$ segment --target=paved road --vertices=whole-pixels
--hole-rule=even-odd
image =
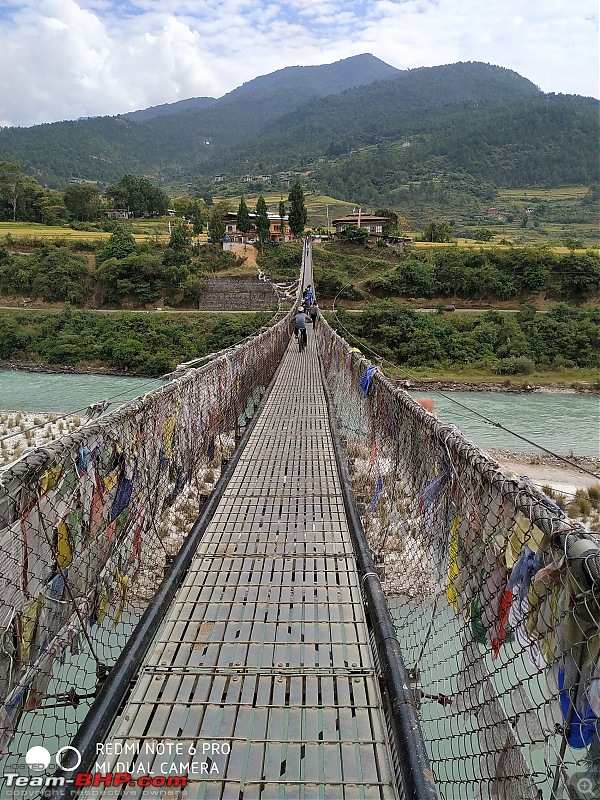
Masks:
[[[520,309],[508,309],[487,307],[483,308],[461,308],[457,307],[454,312],[443,312],[446,313],[470,313],[481,314],[493,310],[503,313],[519,313]],[[422,313],[437,313],[437,308],[413,308],[409,306],[405,307],[417,312]],[[363,309],[345,309],[352,313],[363,313]],[[537,313],[547,313],[547,311],[542,310],[538,310]]]
[[[238,311],[206,310],[186,309],[182,310],[166,309],[157,310],[157,309],[148,310],[132,309],[76,309],[79,310],[86,310],[109,314],[126,312],[128,313],[151,314],[228,314],[234,313],[239,314],[252,314],[262,312],[269,312],[271,309],[262,309]],[[0,306],[0,310],[4,310],[34,312],[39,312],[44,311],[57,313],[63,310],[59,308],[44,308],[28,306]],[[502,313],[518,313],[519,309],[466,308],[457,308],[455,312],[480,314],[485,313],[491,310],[496,310]],[[412,310],[421,313],[437,313],[437,308],[413,308]],[[363,309],[345,309],[351,313],[363,313]],[[548,312],[539,309],[537,313],[543,314]],[[330,310],[323,306],[323,311]]]
[[[167,309],[162,309],[159,311],[156,309],[149,310],[131,309],[82,309],[78,308],[74,310],[85,310],[108,314],[113,313],[122,313],[157,314],[155,313],[166,314],[230,314],[232,313],[251,314],[263,312],[267,313],[271,312],[271,309],[262,309],[238,311],[206,310],[186,309],[181,310]],[[53,312],[58,313],[64,309],[59,308],[45,308],[26,306],[27,307],[4,306],[0,306],[0,310],[24,311],[29,312]]]

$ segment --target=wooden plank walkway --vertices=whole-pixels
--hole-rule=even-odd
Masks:
[[[293,339],[273,388],[182,585],[151,648],[130,697],[97,761],[103,772],[130,772],[135,779],[144,774],[189,776],[186,790],[146,790],[127,784],[117,797],[179,797],[191,800],[311,800],[393,800],[397,799],[382,708],[330,433],[327,409],[311,330],[309,346],[301,355]],[[85,797],[114,796],[115,788],[86,791]],[[122,747],[121,756],[107,754]]]

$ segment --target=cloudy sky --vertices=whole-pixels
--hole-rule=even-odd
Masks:
[[[219,97],[254,77],[288,66],[325,64],[367,51],[399,69],[479,60],[513,69],[546,91],[599,97],[598,0],[354,0],[288,0],[270,3],[249,0],[0,0],[0,126],[22,126],[87,116],[112,115],[191,97]]]

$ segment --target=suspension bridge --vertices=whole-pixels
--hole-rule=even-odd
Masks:
[[[32,451],[0,473],[0,755],[2,770],[0,798],[177,798],[181,800],[364,799],[583,798],[600,797],[599,537],[573,522],[529,482],[504,470],[451,425],[445,425],[411,399],[322,321],[309,334],[308,348],[300,353],[291,332],[292,309],[268,329],[195,369],[182,370],[166,385],[45,448]],[[312,282],[312,246],[305,242],[300,288]]]

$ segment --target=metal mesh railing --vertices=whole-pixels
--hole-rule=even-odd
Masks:
[[[501,467],[451,425],[443,424],[397,387],[323,322],[317,330],[320,353],[346,451],[352,484],[363,523],[385,589],[406,664],[412,675],[424,736],[440,796],[446,800],[566,798],[584,800],[600,797],[600,558],[600,539],[566,517],[548,497]]]
[[[271,328],[222,353],[207,365],[174,376],[173,381],[48,446],[30,451],[0,472],[0,772],[24,774],[25,756],[32,746],[42,744],[52,754],[69,744],[103,682],[155,592],[212,489],[241,432],[252,415],[274,373],[289,339],[289,315]]]

